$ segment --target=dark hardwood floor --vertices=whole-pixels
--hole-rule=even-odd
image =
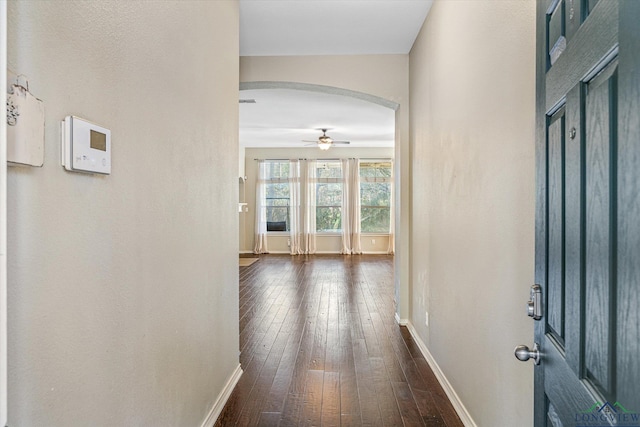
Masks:
[[[393,257],[369,255],[357,256],[298,256],[262,255],[259,261],[248,267],[240,267],[240,360],[244,372],[221,414],[215,426],[241,425],[246,426],[463,426],[452,406],[407,329],[398,326],[394,318]]]

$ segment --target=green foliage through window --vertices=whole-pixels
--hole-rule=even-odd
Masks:
[[[339,232],[342,228],[342,174],[341,163],[338,161],[327,161],[317,163],[316,176],[317,176],[316,191],[316,230],[319,232]]]
[[[388,233],[390,229],[392,186],[392,163],[388,161],[361,161],[359,171],[360,180],[361,224],[361,232],[366,233]],[[342,199],[343,193],[342,170],[340,161],[319,161],[316,165],[316,232],[340,232],[342,228]],[[266,203],[267,231],[290,231],[290,186],[289,182],[290,168],[289,161],[274,161],[265,162],[266,171],[265,194]]]
[[[391,162],[360,162],[360,187],[361,209],[361,232],[384,233],[388,233],[390,229],[390,213],[391,199],[392,171]]]
[[[289,231],[289,225],[290,188],[288,182],[289,170],[290,166],[288,161],[270,161],[265,164],[266,170],[265,196],[266,202],[267,231]],[[283,221],[285,223],[283,228],[282,226]]]

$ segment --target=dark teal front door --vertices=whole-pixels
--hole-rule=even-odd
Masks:
[[[537,197],[536,228],[536,281],[542,288],[543,317],[535,322],[535,342],[540,345],[541,361],[535,368],[535,426],[544,426],[640,426],[640,250],[640,0],[539,0],[537,14],[537,122],[536,175]]]

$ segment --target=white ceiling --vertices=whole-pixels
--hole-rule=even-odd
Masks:
[[[313,55],[372,54],[405,54],[409,52],[432,4],[432,0],[240,0],[240,56]]]
[[[346,96],[290,89],[254,89],[240,91],[240,99],[256,99],[256,104],[240,103],[240,142],[242,146],[255,148],[278,147],[303,147],[307,145],[303,140],[315,141],[322,133],[316,129],[329,128],[327,134],[335,140],[346,140],[351,142],[350,147],[394,147],[395,113],[392,109],[377,104]],[[336,145],[332,149],[342,147]]]
[[[434,0],[240,0],[240,55],[246,56],[391,54],[408,54]],[[350,147],[393,147],[395,125],[393,110],[379,105],[345,96],[288,89],[241,90],[240,99],[255,99],[257,104],[240,104],[240,144],[246,147],[298,147],[306,145],[301,140],[316,140],[320,134],[319,128],[331,128],[327,133],[335,140],[350,140]]]

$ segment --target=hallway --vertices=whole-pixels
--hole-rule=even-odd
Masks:
[[[462,424],[406,327],[398,327],[394,317],[393,294],[393,257],[370,255],[348,257],[338,255],[303,257],[264,255],[249,267],[240,267],[240,360],[244,373],[215,425],[276,426],[321,425],[458,426]]]

